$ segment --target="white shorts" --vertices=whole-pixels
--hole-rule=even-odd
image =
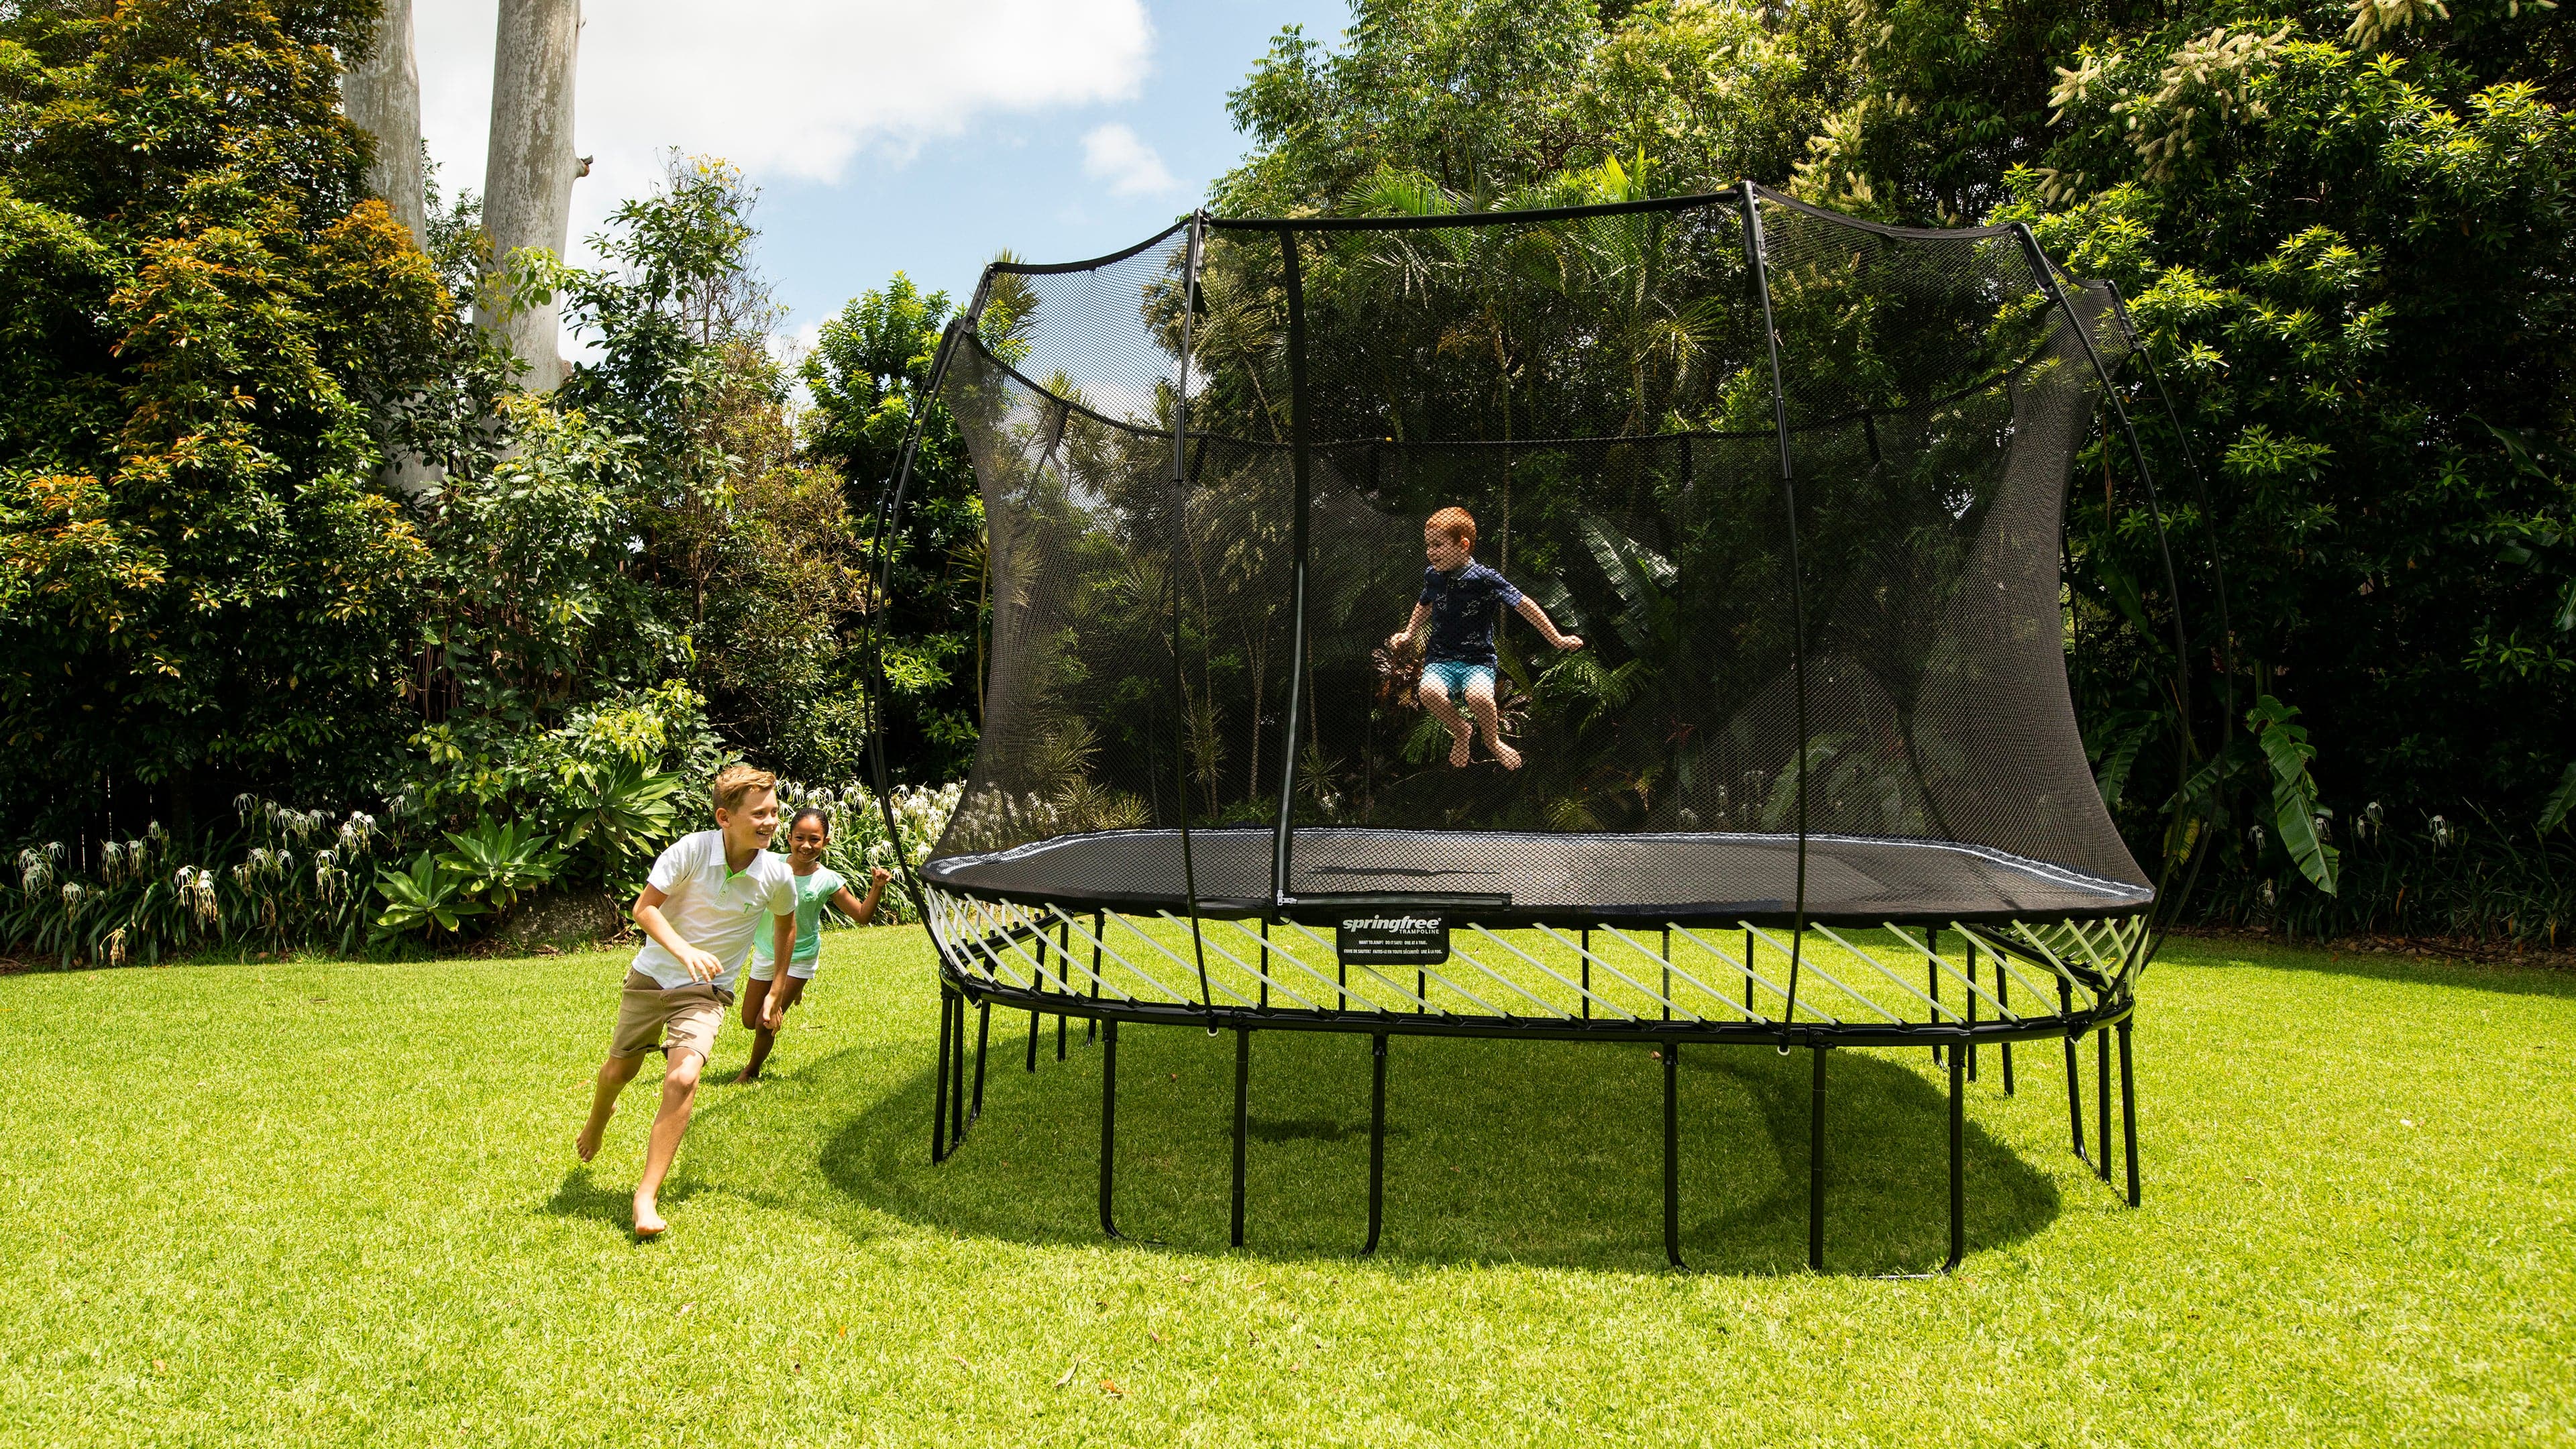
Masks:
[[[753,980],[770,981],[775,978],[776,968],[774,960],[764,960],[755,953],[748,963],[748,973]],[[788,973],[792,979],[812,980],[819,960],[791,960]]]

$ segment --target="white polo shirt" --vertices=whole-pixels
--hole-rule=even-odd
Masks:
[[[774,917],[794,917],[796,902],[793,872],[785,856],[765,850],[755,854],[744,871],[729,871],[722,831],[710,830],[689,834],[667,848],[657,859],[647,880],[668,897],[660,910],[679,938],[717,958],[724,966],[714,985],[730,992],[759,932],[774,930]],[[648,938],[631,963],[666,989],[692,984],[687,968],[659,943]]]

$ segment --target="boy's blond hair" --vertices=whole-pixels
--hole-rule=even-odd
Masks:
[[[1472,549],[1477,539],[1477,525],[1472,515],[1464,508],[1452,505],[1441,509],[1429,516],[1426,522],[1427,527],[1438,530],[1454,541]]]
[[[724,811],[740,810],[745,797],[754,791],[775,791],[776,775],[741,763],[724,767],[714,778],[711,791],[713,809]]]

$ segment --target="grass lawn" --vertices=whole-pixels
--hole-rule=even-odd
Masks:
[[[2132,1212],[2068,1152],[2061,1058],[2026,1046],[2008,1099],[1989,1055],[1970,1101],[1971,1258],[1954,1279],[1879,1281],[1938,1263],[1946,1238],[1942,1093],[1925,1053],[1845,1051],[1835,1061],[1827,1276],[1805,1273],[1806,1057],[1695,1047],[1683,1056],[1685,1275],[1661,1267],[1660,1070],[1643,1048],[1397,1039],[1392,1050],[1385,1248],[1363,1261],[1367,1040],[1255,1038],[1249,1249],[1225,1248],[1231,1039],[1133,1027],[1121,1035],[1121,1226],[1138,1241],[1106,1243],[1094,1225],[1098,1049],[1022,1070],[1026,1017],[997,1016],[984,1120],[948,1166],[926,1165],[935,1005],[923,935],[910,928],[838,933],[764,1085],[725,1086],[748,1041],[729,1025],[665,1202],[672,1233],[639,1246],[624,1227],[659,1069],[648,1065],[593,1167],[569,1150],[613,1016],[622,959],[220,965],[0,977],[0,1442],[13,1443],[725,1444],[1314,1443],[2570,1443],[2576,1432],[2576,976],[2178,940],[2146,975],[2137,1045],[2146,1205]]]

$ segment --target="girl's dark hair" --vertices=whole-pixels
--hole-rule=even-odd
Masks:
[[[809,806],[796,811],[788,823],[788,830],[792,833],[795,827],[810,817],[820,823],[827,837],[831,831],[831,823],[828,813],[821,808]]]

